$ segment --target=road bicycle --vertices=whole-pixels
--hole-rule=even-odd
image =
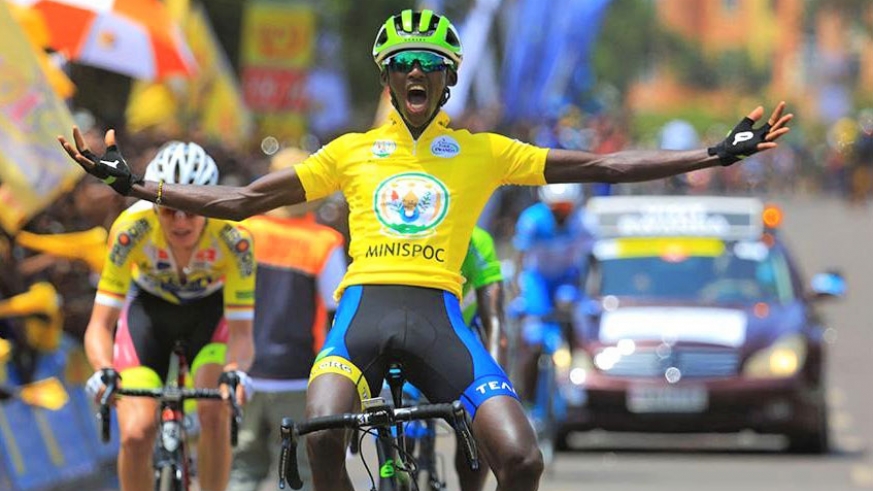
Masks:
[[[418,484],[423,480],[428,491],[441,491],[446,488],[444,459],[436,450],[436,440],[440,422],[436,419],[410,421],[404,425],[398,441],[399,447],[412,457],[416,465],[406,473],[394,457],[393,439],[377,436],[376,445],[379,467],[379,491],[392,491],[408,489],[418,489]],[[387,391],[394,407],[411,407],[422,403],[423,397],[419,390],[407,382],[401,364],[391,363],[385,378]],[[397,436],[399,429],[394,427],[390,436]],[[409,479],[403,479],[407,474]]]
[[[545,466],[549,468],[553,461],[556,450],[564,447],[561,425],[566,415],[566,402],[558,389],[556,357],[572,345],[572,328],[567,315],[562,312],[556,312],[546,316],[528,316],[518,315],[513,320],[519,323],[519,332],[536,333],[536,338],[526,339],[527,343],[540,349],[536,361],[536,375],[532,397],[532,405],[526,409],[536,434],[539,447],[542,453]]]
[[[313,418],[296,422],[289,418],[283,418],[281,424],[282,444],[279,465],[279,488],[284,489],[287,484],[293,489],[299,489],[303,486],[299,474],[296,450],[301,436],[314,432],[331,429],[346,429],[361,430],[361,440],[369,433],[377,438],[381,462],[391,463],[392,471],[380,476],[380,486],[394,486],[387,489],[418,489],[415,477],[419,465],[407,450],[404,423],[440,419],[446,421],[454,430],[458,443],[463,449],[467,461],[472,471],[479,468],[478,450],[472,435],[466,411],[460,402],[415,405],[406,407],[393,407],[380,397],[363,401],[363,411],[359,413],[349,413]],[[370,477],[373,491],[377,489],[375,480],[364,459],[364,464]]]
[[[217,389],[186,388],[185,383],[188,367],[182,344],[177,342],[174,346],[170,364],[170,374],[176,373],[164,387],[156,389],[130,389],[116,386],[112,381],[107,387],[100,401],[101,436],[104,443],[110,441],[111,421],[110,400],[114,396],[150,397],[159,400],[159,431],[156,439],[153,460],[155,472],[155,491],[188,491],[193,477],[193,461],[188,453],[187,444],[188,421],[185,415],[185,401],[193,399],[222,399],[221,391]],[[238,429],[242,416],[241,411],[235,400],[236,389],[235,384],[229,387],[229,401],[231,405],[230,432],[231,446],[237,446]]]

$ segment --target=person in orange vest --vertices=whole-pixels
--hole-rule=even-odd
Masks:
[[[256,245],[255,258],[259,272],[256,285],[254,330],[256,354],[250,373],[255,389],[252,399],[248,402],[234,455],[228,491],[256,491],[264,481],[277,475],[279,447],[276,443],[281,419],[289,416],[299,420],[305,416],[306,387],[310,369],[322,345],[336,305],[333,295],[346,271],[346,257],[343,236],[334,229],[317,223],[314,211],[320,201],[297,206],[280,208],[248,219],[241,224],[252,234]],[[285,169],[306,158],[308,154],[296,148],[289,148],[276,153],[271,162],[271,171]],[[304,482],[309,482],[309,468],[305,448],[302,444],[298,449],[298,459]]]

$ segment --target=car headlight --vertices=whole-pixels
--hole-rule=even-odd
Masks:
[[[772,345],[753,354],[746,362],[743,371],[744,376],[752,378],[781,378],[793,376],[804,364],[807,354],[807,344],[805,338],[799,334],[790,334],[777,339]]]

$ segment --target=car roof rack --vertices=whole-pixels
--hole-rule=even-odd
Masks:
[[[764,232],[763,215],[764,206],[760,199],[749,197],[689,196],[607,196],[590,198],[585,208],[593,222],[594,234],[600,238],[639,237],[680,237],[684,236],[717,238],[725,240],[759,240]]]

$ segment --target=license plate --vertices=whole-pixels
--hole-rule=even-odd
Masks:
[[[627,393],[627,409],[633,413],[697,413],[705,411],[708,406],[708,394],[705,388],[692,386],[631,386]]]

